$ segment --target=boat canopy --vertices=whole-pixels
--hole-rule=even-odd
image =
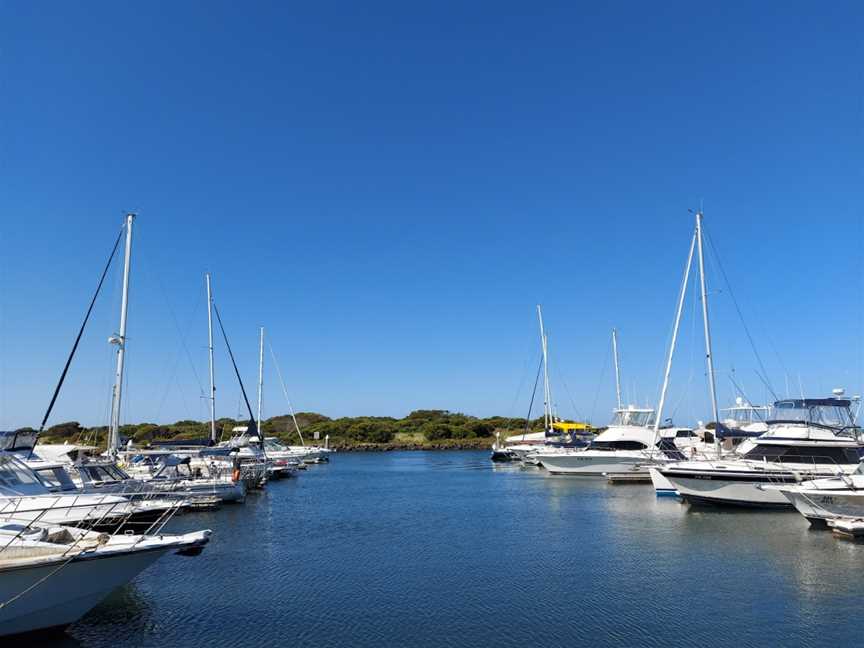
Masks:
[[[830,398],[808,399],[791,399],[775,401],[772,418],[767,423],[787,422],[808,424],[834,428],[842,428],[854,426],[854,419],[850,409],[851,401],[847,399]]]
[[[851,407],[851,400],[832,397],[820,398],[788,399],[780,400],[774,403],[774,408],[794,408],[829,407]]]
[[[655,420],[655,414],[653,409],[643,409],[628,407],[614,410],[614,415],[609,427],[618,426],[627,426],[648,427],[653,425]]]
[[[557,421],[552,424],[553,429],[565,432],[578,431],[590,431],[592,428],[590,424],[581,422]]]
[[[12,451],[19,450],[31,450],[35,445],[38,434],[36,430],[30,429],[10,431],[0,431],[0,450]]]

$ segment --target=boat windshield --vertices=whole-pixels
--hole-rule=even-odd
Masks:
[[[653,410],[640,410],[622,409],[620,410],[615,410],[612,422],[611,421],[610,426],[630,426],[647,427],[654,424],[654,414]]]
[[[103,464],[99,465],[82,466],[82,471],[92,482],[105,482],[120,481],[130,479],[128,475],[117,467],[109,464]]]
[[[4,454],[0,456],[0,486],[16,488],[17,487],[39,484],[38,478],[29,468],[21,463],[11,455]]]
[[[58,465],[53,467],[41,468],[35,469],[35,472],[41,481],[50,489],[56,491],[70,491],[77,490],[74,483],[64,469]]]
[[[277,451],[282,451],[286,449],[278,440],[274,439],[269,439],[269,438],[265,440],[264,446],[266,450]]]
[[[754,407],[735,407],[725,410],[727,414],[726,420],[734,423],[733,427],[748,425],[752,423],[763,422],[766,420],[769,408],[765,407],[752,406]]]
[[[795,399],[775,402],[772,417],[772,422],[790,422],[812,424],[833,428],[843,428],[853,426],[854,422],[849,406],[849,401],[828,399]]]

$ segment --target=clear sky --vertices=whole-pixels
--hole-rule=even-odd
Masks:
[[[608,338],[613,325],[619,328],[626,398],[641,403],[655,402],[680,278],[693,225],[689,209],[704,204],[706,226],[776,392],[823,394],[836,387],[862,391],[864,71],[864,8],[858,2],[718,3],[466,3],[0,2],[0,428],[39,424],[125,210],[136,210],[125,423],[207,417],[199,386],[206,381],[204,271],[213,272],[215,294],[248,387],[255,389],[258,325],[266,326],[296,408],[336,415],[403,415],[415,408],[444,408],[479,415],[524,415],[539,351],[534,304],[542,302],[549,330],[553,388],[559,414],[607,420],[614,398]],[[118,328],[119,272],[106,285],[50,422],[106,423],[114,360],[106,338]],[[708,265],[720,401],[732,401],[731,372],[753,400],[766,399],[753,353],[716,262]],[[700,330],[689,301],[670,399],[680,424],[709,417]],[[217,344],[218,415],[237,416],[239,395],[222,343]],[[264,415],[287,411],[268,353]]]

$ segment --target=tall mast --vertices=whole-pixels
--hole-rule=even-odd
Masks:
[[[132,227],[135,216],[133,213],[128,213],[125,218],[126,235],[125,240],[125,255],[119,331],[118,334],[109,338],[109,342],[117,345],[117,359],[115,381],[112,396],[111,418],[107,451],[110,456],[116,457],[119,446],[119,430],[126,341],[128,303],[129,283],[131,264],[132,240]]]
[[[697,230],[692,237],[683,279],[681,284],[672,336],[668,353],[661,393],[657,411],[655,416],[654,431],[654,440],[656,444],[662,419],[663,411],[667,394],[672,363],[674,355],[686,291],[690,273],[698,231]]]
[[[704,266],[702,232],[702,221],[703,215],[700,210],[696,215],[696,237],[698,245],[698,254],[704,333],[709,387],[713,420],[716,426],[719,422],[716,393],[715,375],[713,361],[710,331],[707,293]],[[715,427],[714,437],[719,456],[720,441]]]
[[[215,390],[214,365],[214,352],[212,322],[212,305],[211,278],[210,273],[205,274],[207,295],[208,337],[209,370],[210,388],[210,439],[212,444],[216,444]]]
[[[613,328],[612,333],[612,345],[615,370],[616,387],[617,409],[622,409],[621,389],[620,380],[620,372],[618,351],[617,338],[617,329]]]
[[[540,331],[542,355],[543,356],[544,378],[544,431],[548,431],[551,425],[550,400],[548,372],[547,337],[545,333],[541,307],[538,303],[537,308]]]
[[[257,413],[257,433],[259,441],[263,447],[264,440],[261,429],[262,403],[263,381],[263,368],[264,358],[263,354],[264,344],[264,327],[260,327],[259,350],[259,365],[258,388]]]

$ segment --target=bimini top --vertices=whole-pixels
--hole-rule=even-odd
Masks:
[[[826,398],[821,398],[787,399],[774,402],[774,408],[787,409],[802,409],[814,407],[851,407],[851,400],[831,397]]]

